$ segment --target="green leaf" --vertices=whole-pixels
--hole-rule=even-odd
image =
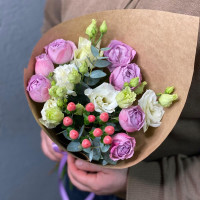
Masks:
[[[107,165],[109,163],[105,160],[101,160],[103,161],[101,162],[103,166]]]
[[[85,126],[83,125],[80,130],[79,133],[79,139],[81,137],[84,131]]]
[[[85,81],[89,86],[93,86],[97,84],[100,80],[99,78],[95,78],[85,77]]]
[[[91,51],[94,57],[100,56],[99,55],[99,50],[95,47],[92,45],[91,46]]]
[[[67,151],[72,152],[78,152],[82,151],[82,147],[80,143],[81,142],[75,142],[73,141],[69,143],[67,147]]]
[[[90,73],[88,72],[84,74],[84,76],[89,77],[90,77]]]
[[[109,152],[105,153],[102,154],[105,161],[106,161],[110,164],[115,165],[117,164],[117,161],[114,161],[110,158],[109,153]]]
[[[89,161],[91,162],[93,158],[94,152],[92,149],[89,153]]]
[[[69,140],[71,141],[72,140],[69,136],[69,131],[68,133],[66,129],[63,133],[64,137]]]
[[[101,149],[102,152],[105,153],[110,149],[110,145],[104,145]]]
[[[93,148],[93,160],[98,161],[99,161],[99,160],[101,156],[101,152],[99,147],[95,148]]]
[[[97,57],[98,60],[108,59],[108,57]]]
[[[83,148],[83,151],[89,154],[91,150],[91,148]]]
[[[106,76],[107,74],[100,70],[96,70],[92,71],[92,72],[90,76],[92,78],[96,78],[94,79],[98,78],[101,78]]]
[[[101,48],[101,51],[106,51],[112,49],[109,47],[105,47],[107,48]]]
[[[111,63],[109,61],[105,60],[97,60],[94,64],[94,66],[101,68],[103,68],[109,66]]]

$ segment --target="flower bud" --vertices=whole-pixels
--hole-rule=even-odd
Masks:
[[[142,82],[139,86],[134,89],[134,92],[138,95],[143,93],[144,89],[144,88],[147,84],[147,82],[145,81],[143,82]]]
[[[51,82],[51,86],[55,86],[56,85],[56,81],[54,80],[52,81]]]
[[[63,99],[58,99],[57,102],[57,106],[62,108],[64,105]]]
[[[127,82],[125,82],[124,85],[124,87],[129,87],[129,83]]]
[[[70,82],[71,83],[76,84],[80,82],[81,80],[81,76],[77,70],[75,69],[74,69],[69,73],[68,78]]]
[[[82,74],[86,74],[88,71],[88,66],[86,61],[84,61],[79,68],[80,73]]]
[[[59,97],[64,97],[67,93],[67,91],[65,87],[58,87],[56,91],[56,95]]]
[[[47,120],[48,120],[54,123],[59,123],[63,120],[64,116],[64,115],[61,110],[57,107],[53,107],[46,110],[46,116]]]
[[[56,86],[52,86],[49,90],[49,95],[52,97],[57,97],[57,96],[56,92],[59,87],[55,85]]]
[[[107,25],[105,20],[104,20],[100,27],[100,30],[101,34],[105,34],[107,31]]]
[[[49,93],[48,91],[51,86],[50,82],[47,78],[42,75],[33,75],[29,81],[28,84],[27,89],[26,89],[29,93],[29,94],[33,101],[38,102],[45,102],[50,98]]]
[[[103,143],[107,145],[111,144],[112,142],[112,137],[110,136],[105,136],[103,140]]]
[[[71,103],[68,103],[67,108],[67,110],[71,112],[76,110],[76,106],[73,102],[69,102]]]
[[[178,95],[176,94],[171,94],[173,95],[169,94],[162,94],[159,99],[158,102],[159,100],[160,105],[162,105],[164,107],[169,107],[172,103],[174,101],[178,99]]]
[[[82,115],[84,110],[84,106],[79,103],[77,104],[76,105],[76,110],[74,114],[77,115]]]
[[[96,20],[94,19],[92,19],[92,23],[86,28],[86,32],[85,32],[89,37],[90,39],[95,37],[98,31],[96,24]]]
[[[174,86],[170,86],[172,87],[167,87],[165,90],[165,94],[169,94],[173,93],[174,89]]]
[[[136,98],[136,94],[135,93],[131,91],[130,87],[126,87],[126,88],[117,94],[116,99],[117,102],[120,108],[127,108],[132,105]]]
[[[130,86],[133,87],[137,87],[139,83],[139,77],[134,77],[136,78],[132,78],[130,82]]]
[[[87,139],[84,139],[82,142],[82,147],[85,148],[89,148],[91,146],[91,142]]]
[[[35,72],[37,74],[39,74],[47,77],[49,74],[49,73],[53,72],[54,68],[53,62],[51,60],[47,54],[44,53],[36,57]]]

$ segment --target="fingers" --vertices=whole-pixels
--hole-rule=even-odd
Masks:
[[[84,187],[85,189],[88,188],[87,192],[88,191],[92,191],[93,187],[92,189],[91,185],[92,187],[95,183],[97,178],[97,174],[95,173],[88,173],[85,171],[78,169],[75,164],[76,160],[69,154],[68,155],[68,169],[69,173],[72,178],[74,182],[79,183],[79,185],[85,186]]]
[[[60,161],[62,157],[62,154],[55,152],[52,147],[52,143],[53,143],[49,137],[48,137],[44,131],[41,131],[41,147],[45,155],[50,159],[54,161]]]
[[[84,185],[80,184],[77,180],[74,179],[72,175],[70,170],[69,169],[68,167],[68,175],[73,185],[77,187],[79,189],[83,191],[88,191],[89,193],[90,189]]]
[[[105,169],[100,166],[92,164],[88,162],[78,159],[76,159],[75,164],[78,169],[90,172],[95,172],[104,171]]]

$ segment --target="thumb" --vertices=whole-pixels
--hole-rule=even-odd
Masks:
[[[76,159],[75,164],[77,168],[84,171],[95,172],[103,171],[105,169],[100,166],[93,164],[90,163],[79,159]]]

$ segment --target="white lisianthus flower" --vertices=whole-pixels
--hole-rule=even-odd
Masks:
[[[88,95],[88,97],[92,103],[93,103],[95,107],[95,111],[98,112],[104,112],[111,113],[115,111],[115,109],[118,105],[116,99],[116,97],[119,92],[120,91],[115,90],[113,86],[111,84],[107,83],[102,83],[101,85],[93,89],[86,89],[84,92],[87,97]]]
[[[144,132],[146,132],[149,126],[154,127],[159,127],[161,123],[162,122],[160,122],[164,114],[164,110],[162,106],[158,103],[156,94],[155,93],[153,90],[147,90],[143,95],[139,101],[138,102],[139,106],[141,107],[145,114],[145,122],[143,128]]]
[[[74,87],[74,84],[69,81],[69,75],[74,69],[78,71],[76,65],[74,64],[67,64],[63,65],[59,65],[54,71],[54,75],[53,77],[56,82],[56,86],[57,85],[60,87],[66,87],[67,91],[67,94],[71,95],[75,95],[77,94],[73,91]]]
[[[50,99],[46,101],[41,112],[42,118],[39,119],[40,122],[45,126],[50,129],[54,128],[61,123],[63,118],[64,118],[64,115],[61,110],[57,105],[57,100],[55,99]]]

